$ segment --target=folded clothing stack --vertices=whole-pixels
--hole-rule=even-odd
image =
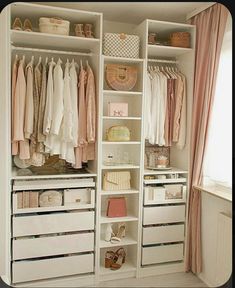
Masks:
[[[17,205],[18,209],[27,208],[33,208],[38,207],[38,199],[39,193],[36,191],[25,191],[21,192],[17,192]]]

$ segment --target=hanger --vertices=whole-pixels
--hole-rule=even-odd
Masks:
[[[45,62],[46,65],[48,62],[48,57],[46,57]]]
[[[25,62],[25,55],[23,55],[22,60],[22,62]]]
[[[89,67],[89,64],[87,59],[86,62],[87,67]]]
[[[15,55],[15,59],[17,62],[18,58],[18,54]]]
[[[80,58],[80,67],[83,68],[82,60]]]

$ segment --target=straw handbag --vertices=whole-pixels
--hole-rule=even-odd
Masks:
[[[137,81],[137,67],[133,66],[114,64],[107,64],[106,67],[106,71],[105,75],[106,77],[106,81],[109,87],[115,90],[129,91],[129,90],[133,89]]]
[[[104,173],[103,180],[103,190],[109,191],[126,190],[130,189],[130,172],[128,171],[118,171],[110,172],[111,171]]]

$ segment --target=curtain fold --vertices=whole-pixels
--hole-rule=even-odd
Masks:
[[[195,67],[193,100],[191,133],[190,152],[189,187],[189,206],[188,221],[186,255],[185,270],[197,274],[202,271],[201,240],[201,192],[194,187],[194,185],[200,185],[202,180],[202,174],[203,160],[207,142],[208,130],[211,112],[213,104],[220,53],[227,19],[228,11],[226,7],[218,3],[196,15],[191,20],[191,24],[196,25]]]

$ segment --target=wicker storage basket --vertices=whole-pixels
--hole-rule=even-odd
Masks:
[[[40,32],[45,33],[54,34],[65,35],[69,35],[69,30],[70,22],[59,18],[53,18],[41,17],[39,20],[39,28]]]
[[[188,48],[190,47],[190,33],[188,32],[175,32],[170,35],[170,45],[175,47],[179,47]]]

